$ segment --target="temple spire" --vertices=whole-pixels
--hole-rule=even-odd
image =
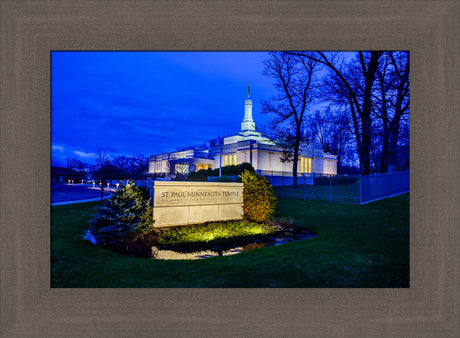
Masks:
[[[250,83],[248,86],[248,91],[247,96],[248,94],[248,99],[245,100],[245,112],[243,121],[241,124],[241,132],[248,131],[255,131],[255,122],[253,121],[252,112],[252,101],[249,97],[250,91]]]

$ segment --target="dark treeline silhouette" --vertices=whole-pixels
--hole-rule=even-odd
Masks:
[[[94,165],[90,165],[75,158],[66,158],[67,168],[74,169],[82,169],[87,168],[88,178],[89,180],[93,180],[104,183],[108,180],[114,180],[121,179],[119,180],[136,179],[146,179],[148,172],[148,158],[143,155],[137,156],[126,156],[122,155],[112,158],[106,153],[100,152],[97,157]]]

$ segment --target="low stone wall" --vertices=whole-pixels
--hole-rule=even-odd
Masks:
[[[192,182],[170,181],[155,181],[153,192],[153,218],[155,221],[154,226],[158,227],[173,226],[202,223],[212,221],[234,220],[243,218],[243,183],[211,182]]]

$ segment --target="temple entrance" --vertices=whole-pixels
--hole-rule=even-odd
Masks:
[[[195,166],[195,171],[198,171],[204,169],[202,170],[207,170],[209,168],[209,164],[200,163],[196,163]]]

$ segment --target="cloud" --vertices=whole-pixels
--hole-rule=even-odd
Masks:
[[[73,153],[78,156],[85,159],[95,159],[97,156],[97,154],[93,153],[88,153],[80,151],[75,150]]]

